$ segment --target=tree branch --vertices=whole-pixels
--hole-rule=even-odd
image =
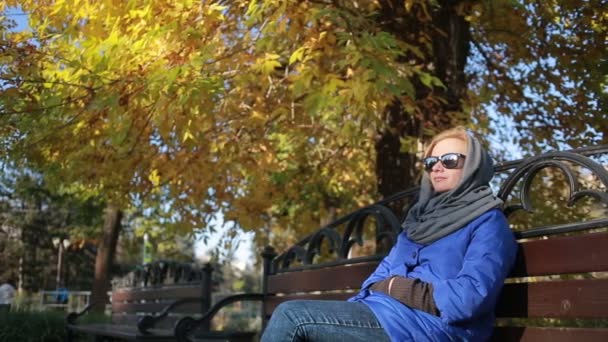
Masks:
[[[83,99],[87,98],[91,94],[87,94],[68,101],[65,101],[58,104],[49,106],[47,107],[43,107],[26,110],[14,111],[0,111],[0,115],[4,115],[27,114],[32,114],[38,112],[43,112],[52,109],[58,108]]]

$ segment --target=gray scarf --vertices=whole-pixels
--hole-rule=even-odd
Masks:
[[[429,244],[461,228],[488,210],[502,206],[502,201],[494,196],[489,186],[489,182],[494,172],[492,159],[476,138],[468,135],[468,148],[461,180],[454,189],[441,193],[434,193],[428,173],[424,173],[421,183],[419,198],[409,211],[402,225],[406,232],[409,239],[421,244]]]

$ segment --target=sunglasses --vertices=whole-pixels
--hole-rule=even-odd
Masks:
[[[466,156],[460,153],[447,153],[439,157],[433,156],[426,157],[423,160],[424,167],[427,172],[431,172],[434,166],[440,161],[444,168],[449,169],[458,169],[463,168]]]

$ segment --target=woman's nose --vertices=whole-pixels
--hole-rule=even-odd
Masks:
[[[432,172],[439,172],[444,170],[445,169],[441,161],[438,161],[432,168]]]

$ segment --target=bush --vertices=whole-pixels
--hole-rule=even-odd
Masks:
[[[65,312],[37,312],[15,311],[8,311],[4,312],[0,312],[0,342],[13,342],[17,341],[30,342],[48,342],[63,341],[65,337]]]

